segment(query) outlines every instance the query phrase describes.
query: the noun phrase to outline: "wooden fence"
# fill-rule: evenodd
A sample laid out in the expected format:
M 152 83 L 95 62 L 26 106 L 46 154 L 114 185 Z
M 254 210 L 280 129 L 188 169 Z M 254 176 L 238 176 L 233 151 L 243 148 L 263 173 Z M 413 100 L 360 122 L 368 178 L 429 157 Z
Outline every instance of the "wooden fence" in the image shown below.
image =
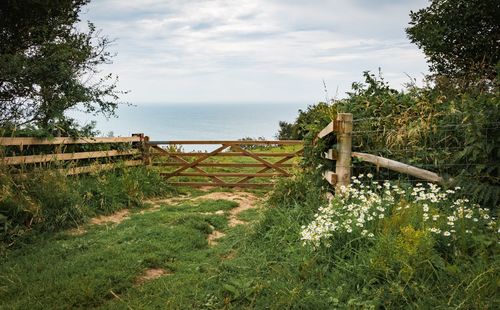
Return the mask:
M 291 140 L 269 141 L 151 141 L 143 134 L 135 134 L 130 137 L 100 138 L 79 138 L 75 139 L 67 137 L 49 139 L 0 137 L 0 147 L 17 149 L 16 155 L 6 156 L 0 156 L 0 165 L 20 170 L 24 172 L 35 166 L 40 166 L 54 168 L 54 164 L 60 172 L 66 175 L 72 175 L 113 169 L 118 166 L 137 166 L 144 165 L 157 170 L 173 185 L 198 187 L 203 186 L 236 187 L 263 187 L 273 185 L 272 179 L 290 176 L 290 170 L 296 165 L 291 161 L 303 154 L 302 141 Z M 66 148 L 70 145 L 82 147 L 83 145 L 108 144 L 108 150 L 67 152 Z M 181 147 L 187 145 L 206 145 L 216 147 L 212 152 L 183 152 Z M 32 153 L 37 153 L 36 147 L 47 146 L 54 148 L 41 150 L 39 154 L 23 155 L 28 149 Z M 217 162 L 216 158 L 225 158 Z M 287 146 L 289 149 L 279 149 Z
M 95 163 L 100 159 L 122 159 L 119 164 L 125 166 L 137 166 L 143 164 L 141 147 L 143 139 L 143 135 L 138 134 L 131 137 L 91 138 L 78 138 L 62 137 L 50 139 L 44 139 L 29 137 L 0 137 L 0 146 L 4 148 L 17 148 L 20 153 L 30 148 L 35 148 L 38 146 L 45 146 L 54 147 L 49 154 L 46 150 L 41 154 L 26 155 L 4 156 L 0 156 L 0 164 L 13 168 L 19 167 L 24 168 L 38 164 L 51 164 L 56 163 L 60 166 L 64 162 L 72 162 L 65 168 L 59 168 L 60 172 L 67 175 L 72 175 L 116 168 L 116 163 Z M 92 151 L 66 152 L 66 147 L 70 145 L 78 146 L 91 145 L 98 145 L 106 144 L 120 147 L 115 149 Z
M 291 176 L 290 171 L 295 165 L 293 159 L 303 155 L 303 141 L 295 140 L 286 140 L 266 141 L 260 140 L 248 141 L 244 140 L 234 141 L 151 141 L 143 134 L 135 134 L 130 137 L 96 138 L 74 138 L 64 137 L 49 139 L 0 137 L 0 148 L 18 148 L 20 155 L 0 156 L 0 164 L 9 167 L 22 167 L 37 164 L 71 162 L 70 167 L 58 168 L 65 174 L 70 175 L 112 169 L 116 167 L 118 158 L 120 166 L 133 166 L 146 165 L 157 170 L 173 185 L 198 187 L 203 186 L 238 187 L 257 187 L 273 185 L 272 179 Z M 444 179 L 433 172 L 375 155 L 357 152 L 352 152 L 353 115 L 349 113 L 339 113 L 336 118 L 317 135 L 318 140 L 335 132 L 337 138 L 336 149 L 330 149 L 324 154 L 325 158 L 335 161 L 335 171 L 325 171 L 324 178 L 338 190 L 342 187 L 350 185 L 351 171 L 351 158 L 355 157 L 383 168 L 403 173 L 431 182 L 442 183 Z M 95 144 L 108 144 L 114 147 L 103 150 L 67 152 L 66 147 L 70 145 L 93 145 Z M 182 145 L 207 145 L 213 147 L 213 150 L 206 152 L 182 151 Z M 24 149 L 38 146 L 54 146 L 52 152 L 45 150 L 40 154 L 22 155 Z
M 232 187 L 262 187 L 274 185 L 269 179 L 291 176 L 289 171 L 294 165 L 291 160 L 303 154 L 302 141 L 291 140 L 267 141 L 256 140 L 252 141 L 145 141 L 148 157 L 146 161 L 156 167 L 172 167 L 170 171 L 160 173 L 174 185 L 198 187 L 205 186 Z M 216 147 L 211 152 L 183 152 L 181 147 L 187 145 L 206 145 Z M 279 150 L 284 146 L 295 146 L 295 150 Z M 226 159 L 223 161 L 217 159 L 222 157 Z M 230 173 L 224 170 L 231 168 Z M 256 146 L 255 150 L 248 148 Z
M 351 157 L 358 158 L 366 162 L 371 163 L 377 166 L 398 172 L 403 173 L 434 183 L 443 183 L 444 179 L 436 173 L 409 165 L 397 161 L 374 155 L 358 152 L 352 152 L 353 115 L 349 113 L 339 113 L 335 119 L 317 134 L 318 139 L 323 138 L 330 134 L 335 133 L 337 137 L 337 148 L 328 150 L 323 156 L 327 159 L 336 161 L 335 171 L 328 171 L 324 173 L 324 177 L 330 184 L 335 186 L 337 193 L 342 186 L 349 186 L 351 177 Z

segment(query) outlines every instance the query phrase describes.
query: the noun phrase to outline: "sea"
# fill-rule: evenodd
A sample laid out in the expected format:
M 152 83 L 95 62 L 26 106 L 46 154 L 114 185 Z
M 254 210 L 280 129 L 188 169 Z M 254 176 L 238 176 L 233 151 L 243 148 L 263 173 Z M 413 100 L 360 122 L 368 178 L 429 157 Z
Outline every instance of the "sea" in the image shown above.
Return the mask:
M 297 117 L 299 109 L 305 110 L 309 103 L 239 103 L 235 104 L 219 103 L 148 104 L 144 103 L 131 106 L 123 105 L 119 106 L 116 117 L 107 119 L 101 116 L 95 116 L 78 112 L 73 113 L 69 116 L 77 118 L 81 124 L 87 124 L 96 120 L 96 127 L 100 132 L 100 136 L 129 136 L 134 133 L 143 133 L 155 141 L 188 140 L 236 140 L 247 137 L 256 138 L 275 139 L 279 129 L 279 121 L 293 122 Z M 188 148 L 199 150 L 205 149 L 197 146 Z

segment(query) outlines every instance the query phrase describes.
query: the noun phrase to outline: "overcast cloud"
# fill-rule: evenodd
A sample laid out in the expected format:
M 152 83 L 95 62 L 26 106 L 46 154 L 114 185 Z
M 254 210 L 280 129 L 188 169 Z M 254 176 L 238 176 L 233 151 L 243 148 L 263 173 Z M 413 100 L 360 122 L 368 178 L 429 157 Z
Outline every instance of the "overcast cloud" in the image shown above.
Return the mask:
M 408 12 L 427 6 L 426 0 L 303 0 L 172 0 L 168 1 L 152 0 L 95 0 L 83 10 L 82 20 L 90 20 L 108 36 L 117 40 L 110 49 L 117 53 L 113 64 L 103 69 L 120 75 L 120 88 L 132 91 L 125 99 L 133 103 L 232 102 L 302 102 L 313 103 L 324 99 L 322 79 L 326 82 L 330 97 L 342 97 L 353 82 L 362 80 L 362 72 L 366 70 L 377 71 L 380 66 L 384 76 L 398 90 L 409 80 L 407 74 L 420 80 L 427 71 L 424 55 L 406 37 L 404 30 L 409 20 Z

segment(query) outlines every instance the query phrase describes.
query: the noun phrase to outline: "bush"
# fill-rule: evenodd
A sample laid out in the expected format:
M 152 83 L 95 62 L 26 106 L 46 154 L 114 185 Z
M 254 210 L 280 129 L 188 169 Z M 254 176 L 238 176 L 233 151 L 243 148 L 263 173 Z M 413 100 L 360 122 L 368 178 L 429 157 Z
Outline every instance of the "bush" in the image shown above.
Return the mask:
M 316 174 L 304 172 L 294 174 L 291 178 L 280 179 L 275 186 L 268 199 L 268 203 L 273 207 L 288 208 L 296 206 L 302 206 L 311 199 L 315 199 L 316 201 L 321 201 L 321 197 L 324 197 L 322 188 L 318 185 L 323 184 Z M 309 189 L 306 191 L 303 189 Z
M 353 150 L 370 153 L 386 157 L 429 170 L 453 179 L 450 185 L 463 187 L 469 198 L 485 206 L 496 207 L 500 201 L 500 183 L 497 176 L 500 175 L 500 162 L 496 159 L 500 153 L 500 135 L 496 134 L 500 117 L 500 105 L 498 90 L 491 92 L 474 92 L 470 90 L 465 93 L 428 87 L 419 88 L 411 86 L 403 93 L 390 88 L 381 78 L 365 72 L 365 83 L 355 83 L 349 98 L 336 102 L 338 110 L 353 113 L 355 118 L 353 141 Z
M 57 231 L 57 230 L 75 226 L 83 222 L 89 213 L 88 208 L 78 190 L 73 183 L 59 173 L 52 171 L 45 171 L 43 172 L 37 172 L 29 176 L 25 176 L 25 180 L 22 185 L 25 189 L 27 196 L 39 206 L 39 210 L 38 214 L 34 214 L 33 221 L 37 230 L 44 231 Z
M 450 187 L 461 186 L 470 200 L 495 209 L 500 202 L 500 162 L 498 158 L 500 151 L 500 136 L 498 132 L 500 113 L 500 102 L 497 88 L 489 92 L 469 90 L 463 93 L 450 89 L 443 90 L 429 86 L 420 88 L 409 85 L 405 91 L 394 90 L 381 78 L 365 71 L 365 82 L 352 84 L 352 92 L 348 93 L 348 98 L 335 101 L 330 105 L 323 103 L 311 106 L 305 111 L 300 111 L 296 121 L 293 125 L 293 138 L 305 139 L 304 165 L 313 169 L 319 166 L 325 169 L 332 164 L 322 158 L 321 154 L 329 148 L 335 148 L 336 137 L 332 134 L 316 142 L 316 134 L 333 119 L 338 112 L 352 113 L 354 117 L 353 150 L 381 156 L 436 172 L 447 179 Z M 381 170 L 378 174 L 378 179 L 412 179 L 404 175 L 391 173 Z M 355 173 L 373 172 L 371 166 L 356 161 L 353 169 Z M 281 129 L 287 132 L 291 131 L 288 125 Z

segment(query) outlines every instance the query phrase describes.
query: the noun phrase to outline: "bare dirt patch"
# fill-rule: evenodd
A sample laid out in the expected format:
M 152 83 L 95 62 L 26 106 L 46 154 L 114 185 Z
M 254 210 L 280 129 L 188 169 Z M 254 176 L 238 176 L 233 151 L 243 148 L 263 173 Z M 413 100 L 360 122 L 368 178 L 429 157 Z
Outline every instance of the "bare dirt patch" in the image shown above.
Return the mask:
M 88 231 L 82 226 L 77 226 L 79 227 L 73 228 L 68 230 L 67 233 L 72 236 L 79 236 L 84 234 Z
M 261 199 L 251 193 L 243 192 L 213 192 L 206 195 L 200 196 L 192 200 L 217 200 L 219 199 L 237 202 L 239 206 L 230 210 L 229 213 L 229 227 L 233 227 L 241 224 L 245 224 L 245 222 L 238 219 L 238 215 L 242 212 L 249 209 L 256 208 Z
M 242 212 L 249 209 L 256 208 L 260 199 L 256 196 L 250 193 L 244 192 L 213 192 L 208 194 L 194 198 L 193 201 L 206 200 L 226 200 L 236 202 L 240 205 L 239 206 L 230 210 L 229 211 L 228 227 L 232 227 L 242 224 L 246 224 L 247 223 L 238 219 L 238 215 Z M 217 244 L 216 240 L 226 235 L 218 230 L 213 230 L 213 232 L 207 236 L 208 245 L 213 246 Z M 224 214 L 224 211 L 220 210 L 209 214 L 216 214 L 220 215 Z
M 200 196 L 194 198 L 188 195 L 183 197 L 177 197 L 161 199 L 149 200 L 143 201 L 153 206 L 141 211 L 140 214 L 158 211 L 162 205 L 175 205 L 188 200 L 194 201 L 207 200 L 219 200 L 219 199 L 237 202 L 239 206 L 230 210 L 229 211 L 229 227 L 234 227 L 234 226 L 247 223 L 238 219 L 239 213 L 249 209 L 256 208 L 261 199 L 253 194 L 246 192 L 213 192 Z M 108 223 L 118 224 L 130 217 L 130 212 L 127 208 L 110 215 L 105 215 L 94 218 L 89 221 L 89 224 L 94 225 L 100 225 Z M 69 229 L 68 234 L 76 236 L 81 235 L 87 232 L 86 227 L 80 226 L 70 230 Z M 219 211 L 202 213 L 209 215 L 213 214 L 220 215 L 224 215 L 224 210 L 217 210 Z M 213 240 L 220 238 L 222 236 L 218 235 Z
M 200 187 L 197 189 L 203 192 L 207 192 L 213 189 L 215 187 L 211 186 L 204 186 Z
M 236 256 L 237 252 L 233 250 L 230 251 L 226 254 L 221 257 L 224 260 L 230 260 L 234 258 Z
M 212 233 L 207 236 L 208 245 L 211 246 L 213 246 L 217 244 L 217 239 L 221 238 L 225 236 L 225 233 L 215 230 L 213 230 Z
M 195 198 L 189 196 L 145 201 L 145 202 L 153 205 L 151 208 L 141 211 L 141 215 L 147 212 L 153 212 L 158 210 L 162 204 L 173 205 L 189 200 L 193 201 L 208 200 L 225 200 L 237 202 L 239 206 L 229 211 L 229 227 L 233 227 L 241 224 L 245 224 L 245 222 L 238 219 L 238 214 L 249 209 L 256 208 L 261 200 L 262 199 L 251 193 L 245 192 L 212 192 Z M 215 214 L 220 215 L 224 213 L 223 211 L 217 211 L 213 213 L 202 213 L 205 214 Z
M 224 215 L 224 210 L 218 210 L 214 212 L 202 212 L 198 214 L 207 215 Z
M 175 205 L 187 200 L 191 199 L 191 196 L 187 195 L 188 196 L 160 199 L 148 200 L 144 201 L 144 203 L 152 205 L 150 208 L 141 211 L 140 214 L 144 214 L 145 213 L 158 211 L 160 209 L 161 205 Z
M 148 281 L 158 278 L 162 276 L 171 275 L 174 273 L 170 271 L 162 268 L 152 268 L 147 270 L 136 279 L 135 283 L 136 285 L 140 285 Z
M 89 223 L 93 225 L 101 225 L 107 223 L 113 223 L 117 224 L 122 222 L 124 220 L 129 218 L 130 213 L 128 209 L 124 209 L 110 215 L 105 215 L 101 216 L 91 219 Z

